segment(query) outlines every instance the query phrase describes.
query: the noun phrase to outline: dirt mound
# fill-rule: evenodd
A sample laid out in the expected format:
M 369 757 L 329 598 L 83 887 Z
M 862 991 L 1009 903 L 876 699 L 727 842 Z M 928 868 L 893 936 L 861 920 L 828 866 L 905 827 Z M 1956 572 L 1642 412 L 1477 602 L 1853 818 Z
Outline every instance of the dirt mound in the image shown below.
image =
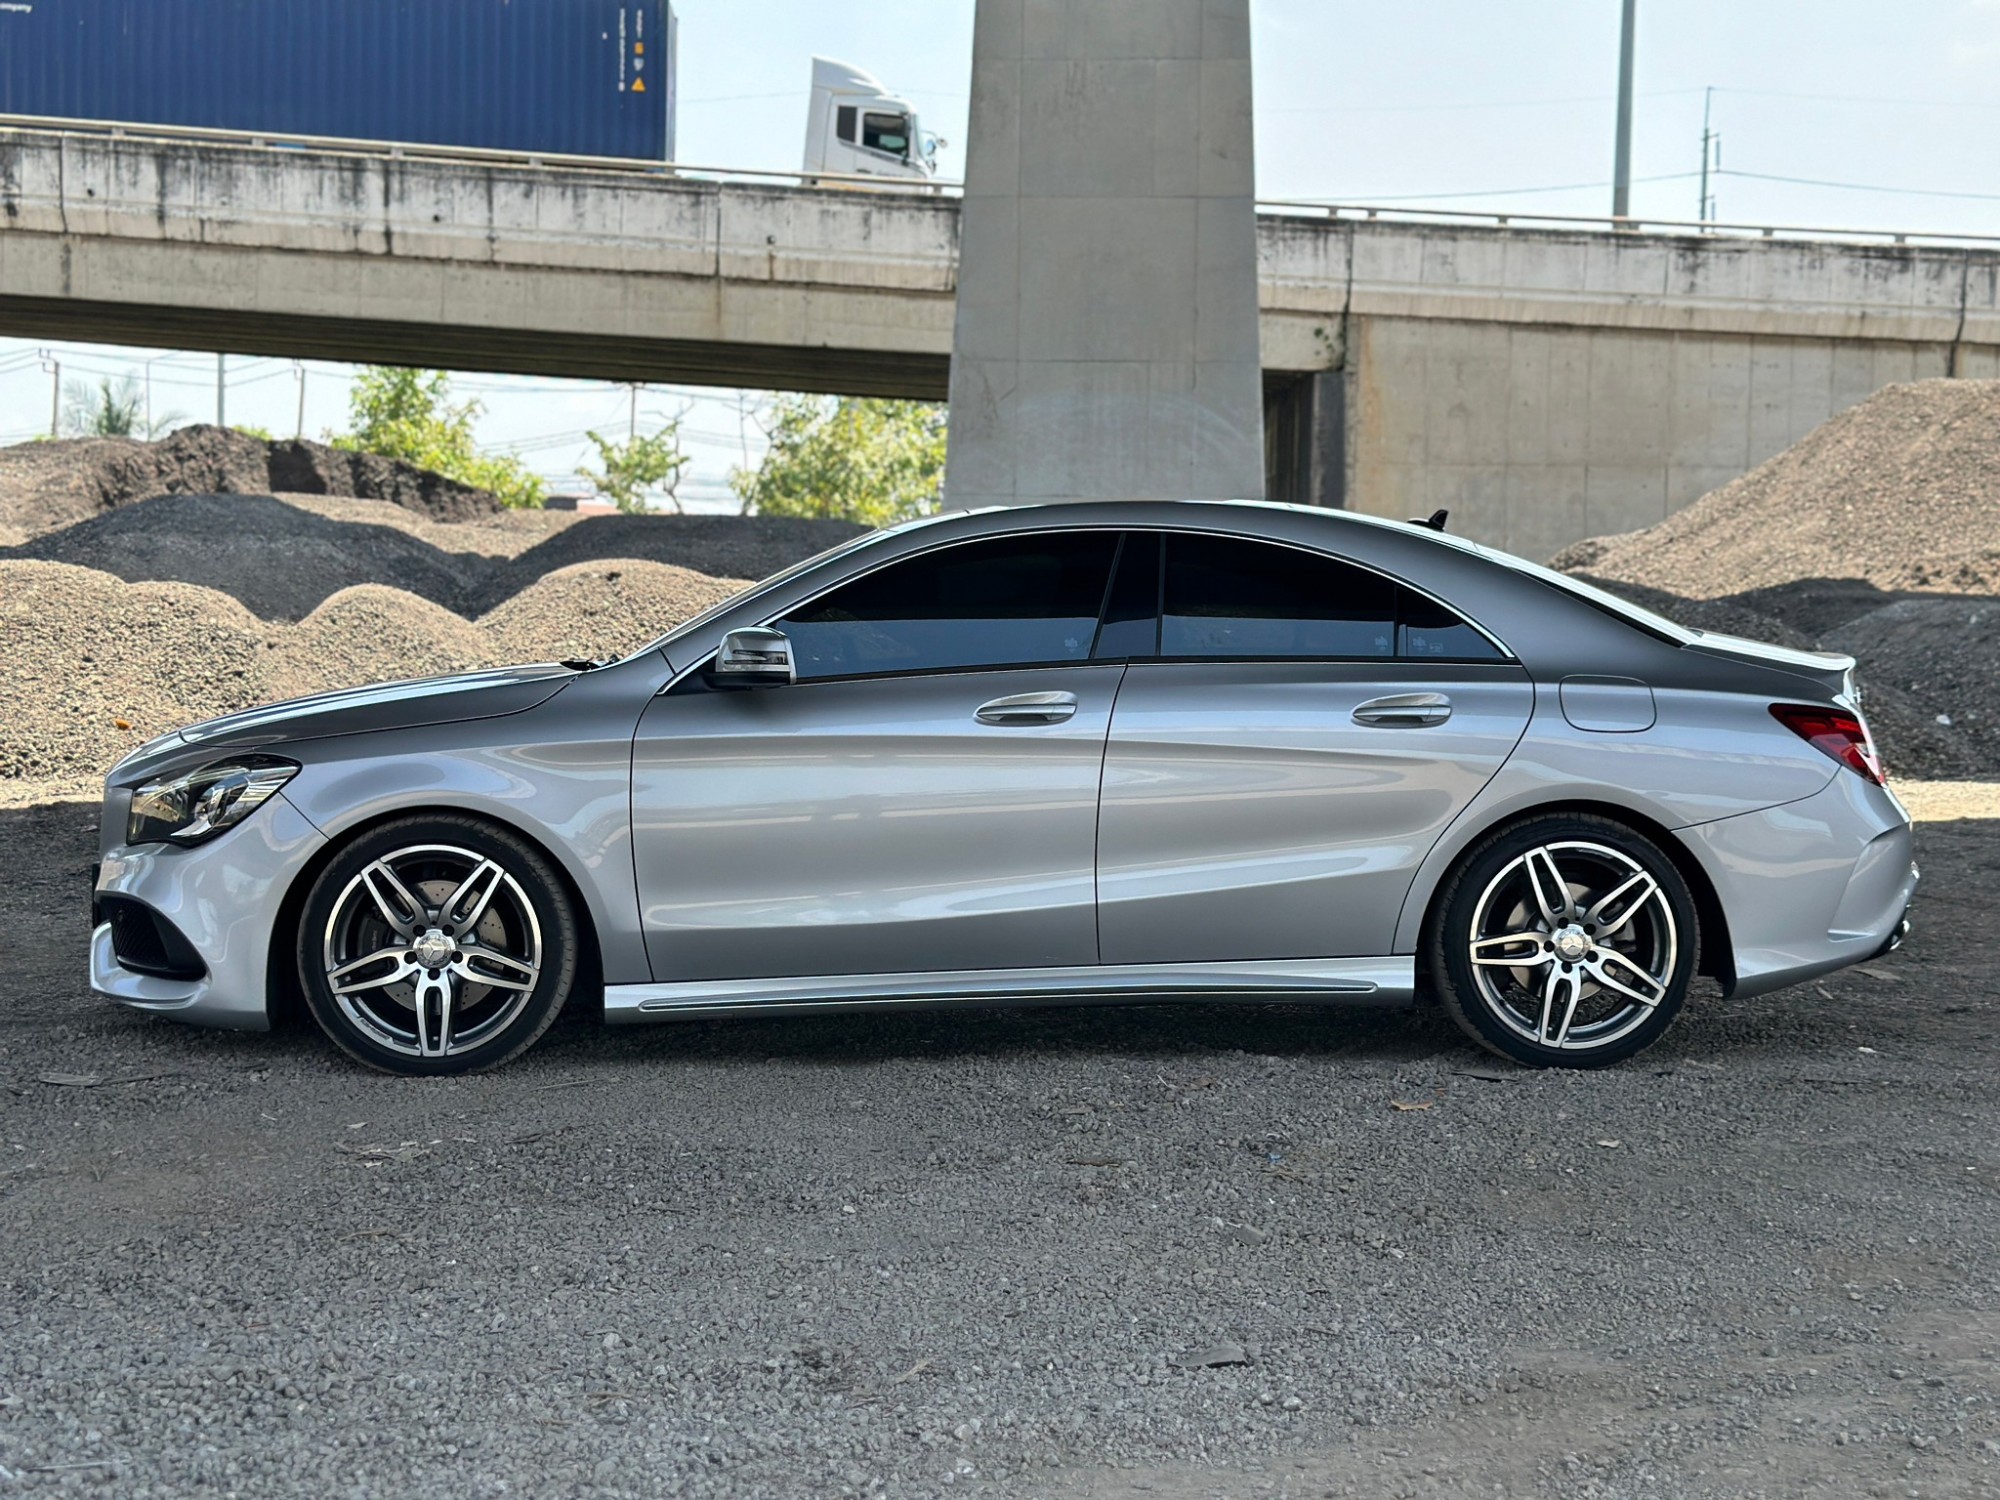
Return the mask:
M 761 579 L 861 534 L 866 529 L 847 522 L 782 517 L 617 515 L 586 517 L 559 531 L 492 572 L 478 592 L 478 608 L 489 609 L 549 574 L 582 563 L 640 559 L 728 579 Z
M 644 560 L 626 559 L 610 563 L 593 562 L 564 568 L 543 577 L 480 618 L 479 625 L 516 660 L 591 658 L 625 654 L 747 586 L 743 581 L 716 578 L 697 571 Z
M 143 499 L 168 494 L 268 494 L 278 492 L 337 495 L 384 501 L 441 521 L 459 520 L 492 513 L 500 507 L 490 494 L 405 463 L 300 440 L 267 441 L 225 428 L 196 424 L 153 442 L 108 437 L 22 444 L 0 449 L 0 524 L 31 537 Z
M 2000 594 L 2000 381 L 1935 379 L 1888 387 L 1835 417 L 1765 464 L 1649 529 L 1617 537 L 1591 539 L 1559 554 L 1554 564 L 1694 598 L 1712 598 L 1809 580 L 1860 579 L 1881 589 Z
M 427 676 L 507 663 L 506 651 L 485 631 L 449 610 L 407 592 L 376 584 L 364 584 L 335 593 L 296 626 L 269 630 L 262 688 L 274 700 L 380 680 Z
M 561 570 L 477 623 L 408 592 L 371 583 L 341 590 L 297 624 L 264 622 L 222 592 L 183 583 L 125 582 L 107 573 L 41 560 L 0 560 L 0 724 L 0 781 L 33 782 L 68 793 L 85 792 L 116 760 L 145 740 L 190 722 L 256 705 L 346 686 L 517 662 L 624 654 L 735 590 L 733 583 L 642 560 Z
M 0 779 L 44 780 L 98 774 L 145 739 L 185 722 L 254 705 L 266 697 L 262 671 L 265 627 L 235 601 L 212 590 L 172 583 L 128 584 L 109 575 L 54 562 L 0 562 L 0 633 L 8 647 L 0 656 Z
M 342 588 L 378 583 L 415 594 L 449 608 L 458 608 L 468 584 L 483 577 L 491 563 L 481 557 L 464 567 L 428 539 L 399 527 L 358 520 L 333 520 L 267 495 L 184 494 L 159 496 L 92 517 L 12 549 L 11 557 L 65 563 L 118 575 L 127 581 L 180 581 L 228 594 L 266 620 L 298 620 Z M 388 506 L 349 501 L 386 514 Z
M 1993 774 L 2000 764 L 2000 538 L 2000 381 L 1933 380 L 1889 387 L 1827 423 L 1755 471 L 1647 530 L 1580 541 L 1557 556 L 1555 564 L 1693 627 L 1845 652 L 1856 658 L 1868 714 L 1887 761 L 1900 773 L 1942 777 Z
M 0 545 L 0 558 L 61 562 L 115 574 L 129 581 L 185 581 L 228 593 L 265 620 L 297 621 L 340 590 L 373 582 L 402 590 L 474 619 L 548 575 L 573 566 L 619 567 L 635 561 L 736 580 L 767 575 L 858 534 L 859 528 L 840 523 L 756 517 L 651 515 L 579 518 L 572 512 L 502 511 L 441 523 L 400 508 L 352 498 L 288 495 L 185 494 L 155 497 L 101 513 L 10 548 Z
M 1905 757 L 1919 773 L 1939 776 L 1987 774 L 2000 767 L 2000 599 L 1984 597 L 1897 600 L 1845 624 L 1823 636 L 1822 646 L 1855 655 L 1867 699 L 1866 710 L 1890 752 L 1899 726 L 1910 741 L 1921 735 L 1924 745 Z M 1906 725 L 1883 727 L 1885 712 L 1907 719 Z

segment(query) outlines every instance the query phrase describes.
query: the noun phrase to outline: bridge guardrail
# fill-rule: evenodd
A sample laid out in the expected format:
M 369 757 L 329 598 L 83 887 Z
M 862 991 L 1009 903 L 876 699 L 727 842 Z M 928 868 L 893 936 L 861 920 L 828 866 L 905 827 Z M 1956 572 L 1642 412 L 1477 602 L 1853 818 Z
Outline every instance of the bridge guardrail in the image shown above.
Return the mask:
M 698 181 L 791 184 L 930 198 L 962 196 L 963 183 L 945 179 L 921 181 L 835 173 L 711 166 L 691 163 L 540 153 L 522 153 L 480 148 L 190 127 L 171 127 L 0 113 L 0 132 L 98 136 L 114 139 L 169 144 L 206 143 L 250 148 L 545 169 L 597 171 Z M 1592 232 L 1714 238 L 1828 240 L 1862 244 L 2000 247 L 2000 235 L 1926 231 L 1889 231 L 1840 226 L 1789 225 L 1373 205 L 1328 200 L 1258 198 L 1256 206 L 1260 215 L 1358 223 L 1381 222 L 1496 228 L 1580 229 Z

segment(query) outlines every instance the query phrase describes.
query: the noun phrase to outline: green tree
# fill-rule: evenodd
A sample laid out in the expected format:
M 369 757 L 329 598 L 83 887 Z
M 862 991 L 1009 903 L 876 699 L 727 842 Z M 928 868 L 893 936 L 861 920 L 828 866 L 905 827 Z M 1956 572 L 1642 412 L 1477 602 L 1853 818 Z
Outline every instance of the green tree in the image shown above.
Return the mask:
M 334 447 L 401 460 L 486 490 L 510 508 L 539 508 L 544 500 L 543 482 L 515 457 L 483 456 L 477 449 L 472 426 L 484 408 L 477 400 L 453 405 L 448 373 L 393 366 L 368 366 L 359 372 L 350 391 L 350 433 L 328 436 Z
M 65 381 L 62 427 L 67 436 L 86 436 L 154 438 L 180 418 L 180 413 L 169 413 L 149 423 L 144 415 L 144 400 L 138 380 L 129 373 L 116 379 L 104 377 L 95 382 Z
M 790 396 L 778 399 L 769 420 L 770 447 L 760 468 L 732 471 L 731 484 L 748 513 L 835 518 L 878 527 L 931 512 L 941 497 L 946 445 L 946 412 L 944 406 L 881 399 Z
M 591 482 L 600 494 L 612 500 L 621 511 L 636 513 L 647 510 L 646 496 L 657 491 L 678 514 L 682 509 L 676 492 L 680 477 L 690 460 L 680 447 L 678 421 L 672 421 L 652 436 L 635 436 L 625 443 L 612 442 L 593 430 L 586 435 L 598 451 L 601 471 L 581 466 L 576 473 Z

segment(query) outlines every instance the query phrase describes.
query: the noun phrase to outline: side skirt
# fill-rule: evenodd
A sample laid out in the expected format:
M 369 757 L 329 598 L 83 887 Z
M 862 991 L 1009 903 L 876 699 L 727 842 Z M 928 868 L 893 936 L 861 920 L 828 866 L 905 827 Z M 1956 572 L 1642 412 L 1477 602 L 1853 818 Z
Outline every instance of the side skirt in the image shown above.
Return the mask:
M 607 986 L 604 1013 L 611 1024 L 631 1024 L 683 1016 L 743 1013 L 794 1014 L 893 1007 L 940 1008 L 987 1005 L 1102 1004 L 1153 1001 L 1349 1002 L 1399 1004 L 1414 998 L 1413 956 L 1189 964 L 1124 965 L 825 976 Z

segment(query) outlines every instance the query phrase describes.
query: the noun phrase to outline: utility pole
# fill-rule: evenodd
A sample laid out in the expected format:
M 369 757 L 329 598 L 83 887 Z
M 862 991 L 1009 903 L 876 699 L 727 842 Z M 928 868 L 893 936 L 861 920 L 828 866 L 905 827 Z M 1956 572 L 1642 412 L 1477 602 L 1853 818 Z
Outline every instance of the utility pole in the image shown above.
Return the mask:
M 216 391 L 216 426 L 226 427 L 226 354 L 217 353 Z
M 1705 223 L 1712 221 L 1716 212 L 1714 197 L 1711 188 L 1711 169 L 1719 173 L 1720 165 L 1720 136 L 1711 127 L 1712 103 L 1714 89 L 1711 85 L 1705 91 L 1698 221 Z
M 628 425 L 628 447 L 636 443 L 636 414 L 640 388 L 639 383 L 633 382 L 630 387 L 630 407 Z
M 1637 0 L 1624 0 L 1620 51 L 1612 217 L 1622 220 L 1628 218 L 1630 209 L 1631 158 L 1636 10 Z
M 43 371 L 52 374 L 52 391 L 51 420 L 49 436 L 53 439 L 60 436 L 60 404 L 62 379 L 61 374 L 62 364 L 47 350 L 41 350 Z
M 293 371 L 297 386 L 297 413 L 295 439 L 303 440 L 303 421 L 305 408 L 307 371 L 302 362 L 295 360 L 293 364 Z

